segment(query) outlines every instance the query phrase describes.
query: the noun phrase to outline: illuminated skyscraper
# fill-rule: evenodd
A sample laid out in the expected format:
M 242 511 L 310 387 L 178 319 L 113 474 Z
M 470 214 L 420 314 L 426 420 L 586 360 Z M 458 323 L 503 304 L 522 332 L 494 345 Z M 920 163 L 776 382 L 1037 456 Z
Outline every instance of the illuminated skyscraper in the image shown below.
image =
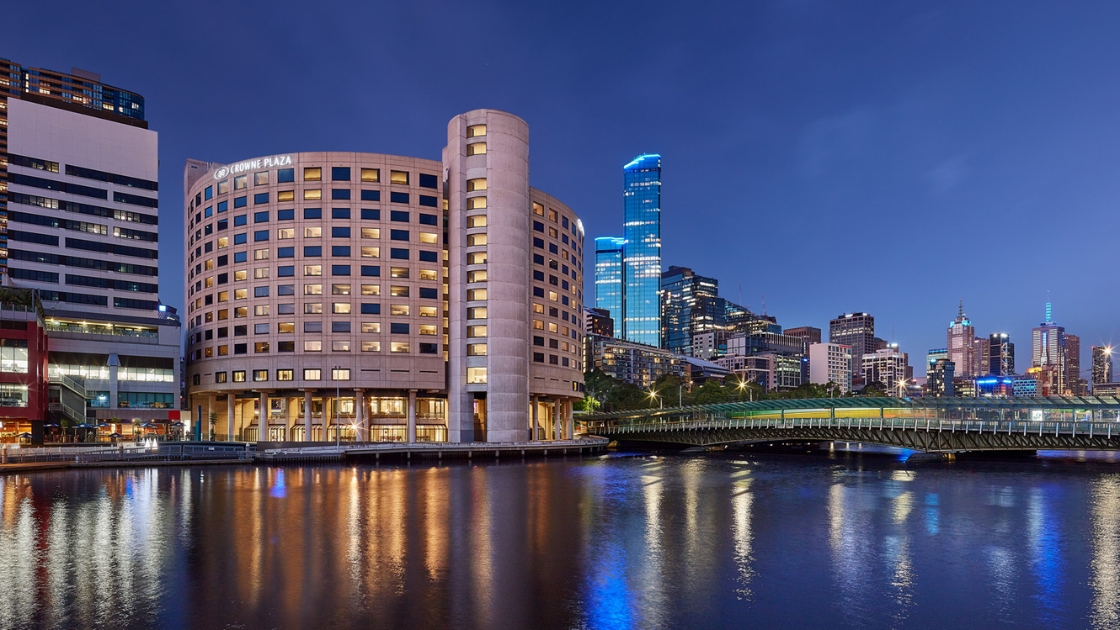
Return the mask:
M 623 274 L 623 249 L 624 239 L 617 237 L 597 237 L 595 241 L 595 272 L 596 308 L 605 310 L 609 312 L 609 316 L 614 322 L 615 336 L 621 336 L 622 324 Z
M 875 352 L 874 317 L 864 312 L 858 313 L 845 313 L 830 321 L 829 332 L 829 343 L 845 345 L 851 347 L 853 385 L 862 387 L 862 358 L 864 354 Z
M 1036 370 L 1038 374 L 1039 389 L 1038 394 L 1046 396 L 1063 394 L 1066 389 L 1066 354 L 1065 329 L 1052 321 L 1051 303 L 1046 302 L 1046 320 L 1032 330 L 1032 370 Z
M 1093 385 L 1112 382 L 1113 368 L 1111 356 L 1112 352 L 1112 346 L 1092 346 L 1092 381 Z
M 947 334 L 948 359 L 954 363 L 956 376 L 975 376 L 977 371 L 976 362 L 979 358 L 975 356 L 977 347 L 975 341 L 974 328 L 964 312 L 963 301 L 959 307 L 957 318 L 949 325 Z
M 987 374 L 1008 376 L 1015 374 L 1014 344 L 1010 342 L 1008 333 L 992 333 L 987 342 Z
M 1066 378 L 1066 388 L 1071 393 L 1078 396 L 1082 395 L 1086 392 L 1088 384 L 1080 376 L 1080 336 L 1067 333 L 1065 336 L 1066 350 L 1065 356 Z
M 661 347 L 661 308 L 659 296 L 661 277 L 660 191 L 661 183 L 661 157 L 656 154 L 643 154 L 624 166 L 624 224 L 623 271 L 624 285 L 622 305 L 621 338 Z

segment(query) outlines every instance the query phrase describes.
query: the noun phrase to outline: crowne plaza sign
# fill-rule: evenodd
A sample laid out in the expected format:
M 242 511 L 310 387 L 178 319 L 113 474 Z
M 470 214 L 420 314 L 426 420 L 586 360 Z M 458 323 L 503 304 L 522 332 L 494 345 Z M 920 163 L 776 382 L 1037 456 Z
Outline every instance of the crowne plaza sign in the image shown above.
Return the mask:
M 254 170 L 292 165 L 292 155 L 278 155 L 273 156 L 244 161 L 218 168 L 214 174 L 214 179 L 222 179 L 232 174 L 236 175 Z

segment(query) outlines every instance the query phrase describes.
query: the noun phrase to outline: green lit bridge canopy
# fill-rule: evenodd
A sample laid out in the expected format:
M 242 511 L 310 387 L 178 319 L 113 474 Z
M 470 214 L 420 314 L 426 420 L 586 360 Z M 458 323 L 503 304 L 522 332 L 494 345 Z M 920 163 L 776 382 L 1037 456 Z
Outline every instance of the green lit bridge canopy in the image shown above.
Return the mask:
M 1108 396 L 1081 396 L 1061 397 L 1046 397 L 997 398 L 979 397 L 968 398 L 946 397 L 914 398 L 868 397 L 805 399 L 772 399 L 750 402 L 732 402 L 681 407 L 655 408 L 584 414 L 577 417 L 584 422 L 625 422 L 639 420 L 647 421 L 659 419 L 676 420 L 683 416 L 724 417 L 748 417 L 771 416 L 795 417 L 821 414 L 825 415 L 853 417 L 880 417 L 886 415 L 954 415 L 959 412 L 968 415 L 986 415 L 1037 411 L 1047 413 L 1092 413 L 1095 417 L 1106 411 L 1111 418 L 1120 412 L 1120 399 Z

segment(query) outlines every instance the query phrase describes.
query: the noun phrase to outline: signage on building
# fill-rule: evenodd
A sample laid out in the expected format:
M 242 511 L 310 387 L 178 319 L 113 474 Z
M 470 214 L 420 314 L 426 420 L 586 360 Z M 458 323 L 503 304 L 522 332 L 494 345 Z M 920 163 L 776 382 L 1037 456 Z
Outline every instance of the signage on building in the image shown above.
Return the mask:
M 259 169 L 283 166 L 290 166 L 292 163 L 292 155 L 278 155 L 263 158 L 259 158 L 240 162 L 230 165 L 221 167 L 216 170 L 214 175 L 215 179 L 222 179 L 232 174 L 235 175 Z

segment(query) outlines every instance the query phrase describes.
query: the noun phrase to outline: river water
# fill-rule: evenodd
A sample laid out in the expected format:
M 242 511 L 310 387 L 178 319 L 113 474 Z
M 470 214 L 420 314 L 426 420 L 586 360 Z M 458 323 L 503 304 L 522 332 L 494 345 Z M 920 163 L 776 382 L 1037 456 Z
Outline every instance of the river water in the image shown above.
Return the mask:
M 739 454 L 695 456 L 610 455 L 599 458 L 409 467 L 194 467 L 51 472 L 0 477 L 0 627 L 224 628 L 552 628 L 841 627 L 867 628 L 1024 627 L 1120 628 L 1120 460 L 1053 457 L 1001 462 L 906 463 L 892 456 Z

